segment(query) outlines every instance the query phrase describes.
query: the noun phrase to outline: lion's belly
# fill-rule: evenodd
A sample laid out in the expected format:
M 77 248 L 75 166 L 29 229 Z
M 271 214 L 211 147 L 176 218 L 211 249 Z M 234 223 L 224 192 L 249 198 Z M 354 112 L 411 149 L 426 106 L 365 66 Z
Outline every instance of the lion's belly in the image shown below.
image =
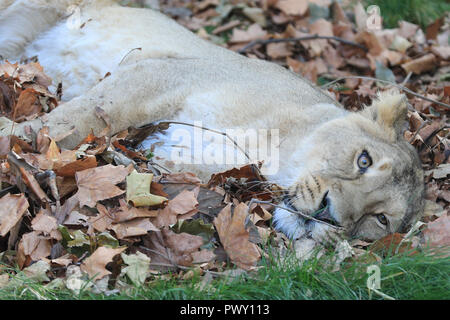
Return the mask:
M 276 145 L 271 145 L 264 135 L 264 131 L 227 129 L 223 131 L 217 128 L 209 127 L 198 121 L 171 124 L 167 130 L 161 131 L 148 136 L 141 144 L 140 148 L 152 153 L 153 161 L 172 171 L 193 171 L 202 179 L 207 181 L 212 174 L 234 168 L 238 168 L 250 163 L 256 163 L 263 160 L 262 174 L 273 178 L 279 174 L 279 151 Z M 264 148 L 263 144 L 269 144 L 268 148 Z M 192 123 L 195 127 L 188 125 Z
M 235 55 L 234 53 L 213 45 L 201 39 L 158 12 L 151 10 L 142 10 L 120 7 L 109 7 L 101 10 L 85 10 L 81 18 L 82 27 L 74 26 L 73 18 L 61 22 L 37 38 L 25 48 L 24 57 L 32 57 L 36 56 L 48 75 L 53 78 L 53 90 L 61 82 L 63 86 L 63 100 L 67 101 L 84 93 L 93 87 L 109 73 L 120 72 L 119 66 L 134 63 L 146 59 L 155 59 L 171 57 L 186 58 L 191 58 L 215 55 L 219 59 L 223 56 Z

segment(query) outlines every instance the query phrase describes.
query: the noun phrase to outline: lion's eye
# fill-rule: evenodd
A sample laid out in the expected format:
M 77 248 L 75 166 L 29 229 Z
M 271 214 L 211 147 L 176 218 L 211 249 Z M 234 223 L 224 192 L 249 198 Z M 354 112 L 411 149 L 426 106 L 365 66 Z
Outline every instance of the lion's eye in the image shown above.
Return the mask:
M 376 216 L 379 222 L 384 225 L 387 225 L 388 221 L 385 215 L 383 214 L 377 214 Z
M 357 165 L 358 163 L 358 167 L 362 170 L 364 170 L 366 169 L 372 165 L 372 160 L 367 151 L 363 151 L 358 158 Z

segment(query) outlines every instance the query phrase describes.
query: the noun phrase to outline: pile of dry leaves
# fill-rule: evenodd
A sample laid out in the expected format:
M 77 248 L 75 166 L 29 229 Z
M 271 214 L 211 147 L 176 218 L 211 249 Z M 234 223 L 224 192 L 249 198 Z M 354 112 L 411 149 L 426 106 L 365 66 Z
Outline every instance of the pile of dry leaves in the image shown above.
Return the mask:
M 189 172 L 161 174 L 145 155 L 131 147 L 134 133 L 123 131 L 112 136 L 108 119 L 99 108 L 96 114 L 106 122 L 105 130 L 97 136 L 91 134 L 72 150 L 60 149 L 46 127 L 37 132 L 29 132 L 30 142 L 14 136 L 0 137 L 0 168 L 1 172 L 0 213 L 0 287 L 15 283 L 1 268 L 18 265 L 23 272 L 36 280 L 64 286 L 75 291 L 86 285 L 102 291 L 157 278 L 169 271 L 183 279 L 193 276 L 192 269 L 201 274 L 226 274 L 233 265 L 245 270 L 256 270 L 268 243 L 276 250 L 282 251 L 295 245 L 271 228 L 272 207 L 267 204 L 248 203 L 252 198 L 274 203 L 279 201 L 278 186 L 263 183 L 255 164 L 216 174 L 205 184 Z M 450 200 L 448 126 L 448 107 L 433 101 L 450 102 L 450 87 L 447 83 L 450 48 L 442 39 L 448 39 L 450 27 L 442 18 L 424 32 L 417 26 L 403 21 L 397 29 L 372 32 L 363 27 L 365 10 L 359 5 L 354 8 L 355 25 L 337 2 L 323 0 L 235 1 L 223 6 L 216 0 L 188 2 L 184 1 L 160 1 L 165 4 L 160 8 L 203 37 L 256 58 L 268 59 L 285 66 L 315 82 L 358 74 L 398 83 L 432 100 L 410 95 L 410 129 L 404 134 L 419 151 L 426 171 L 427 197 L 448 211 Z M 58 105 L 58 94 L 53 95 L 47 89 L 51 81 L 37 62 L 14 64 L 6 62 L 0 65 L 0 114 L 18 122 L 45 115 Z M 434 246 L 449 245 L 450 220 L 447 211 L 436 210 L 436 214 L 427 216 L 408 235 L 394 234 L 372 244 L 360 241 L 340 243 L 336 248 L 340 260 L 358 258 L 368 249 L 375 257 L 393 242 L 398 252 L 415 248 L 425 241 Z M 347 108 L 357 109 L 369 102 L 382 84 L 376 81 L 351 78 L 329 89 Z M 337 38 L 275 42 L 271 39 L 302 38 L 316 35 Z M 306 250 L 297 247 L 300 257 Z

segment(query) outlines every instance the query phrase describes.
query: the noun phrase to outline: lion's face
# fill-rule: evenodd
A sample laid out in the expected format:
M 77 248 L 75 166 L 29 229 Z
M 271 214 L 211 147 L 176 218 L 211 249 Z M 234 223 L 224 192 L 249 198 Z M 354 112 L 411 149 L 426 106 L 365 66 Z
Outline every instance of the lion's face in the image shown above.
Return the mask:
M 378 239 L 390 233 L 403 231 L 419 217 L 424 207 L 424 188 L 423 173 L 417 153 L 411 145 L 403 139 L 401 132 L 406 116 L 406 106 L 403 96 L 398 94 L 384 94 L 374 104 L 363 111 L 330 122 L 315 131 L 310 140 L 311 144 L 303 156 L 305 164 L 296 183 L 289 190 L 289 204 L 299 211 L 342 226 L 348 236 L 370 240 Z M 318 222 L 302 222 L 308 231 L 315 229 L 312 225 Z M 317 213 L 322 207 L 327 207 L 321 212 Z

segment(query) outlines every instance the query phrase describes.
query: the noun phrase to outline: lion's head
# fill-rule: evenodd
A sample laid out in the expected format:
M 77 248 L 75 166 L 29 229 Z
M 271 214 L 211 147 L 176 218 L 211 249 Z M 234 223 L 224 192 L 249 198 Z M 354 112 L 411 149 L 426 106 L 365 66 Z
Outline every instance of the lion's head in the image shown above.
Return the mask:
M 289 189 L 286 204 L 296 210 L 343 227 L 347 236 L 370 240 L 374 240 L 394 232 L 404 232 L 420 215 L 424 208 L 424 177 L 417 151 L 403 138 L 403 130 L 406 124 L 407 105 L 405 96 L 392 91 L 379 95 L 372 105 L 361 111 L 328 122 L 318 128 L 311 134 L 307 147 L 302 147 L 300 156 L 304 165 L 300 170 L 298 179 Z M 320 238 L 329 231 L 320 223 L 305 219 L 285 210 L 280 209 L 275 212 L 275 222 L 278 228 L 294 238 L 310 233 L 314 237 Z

